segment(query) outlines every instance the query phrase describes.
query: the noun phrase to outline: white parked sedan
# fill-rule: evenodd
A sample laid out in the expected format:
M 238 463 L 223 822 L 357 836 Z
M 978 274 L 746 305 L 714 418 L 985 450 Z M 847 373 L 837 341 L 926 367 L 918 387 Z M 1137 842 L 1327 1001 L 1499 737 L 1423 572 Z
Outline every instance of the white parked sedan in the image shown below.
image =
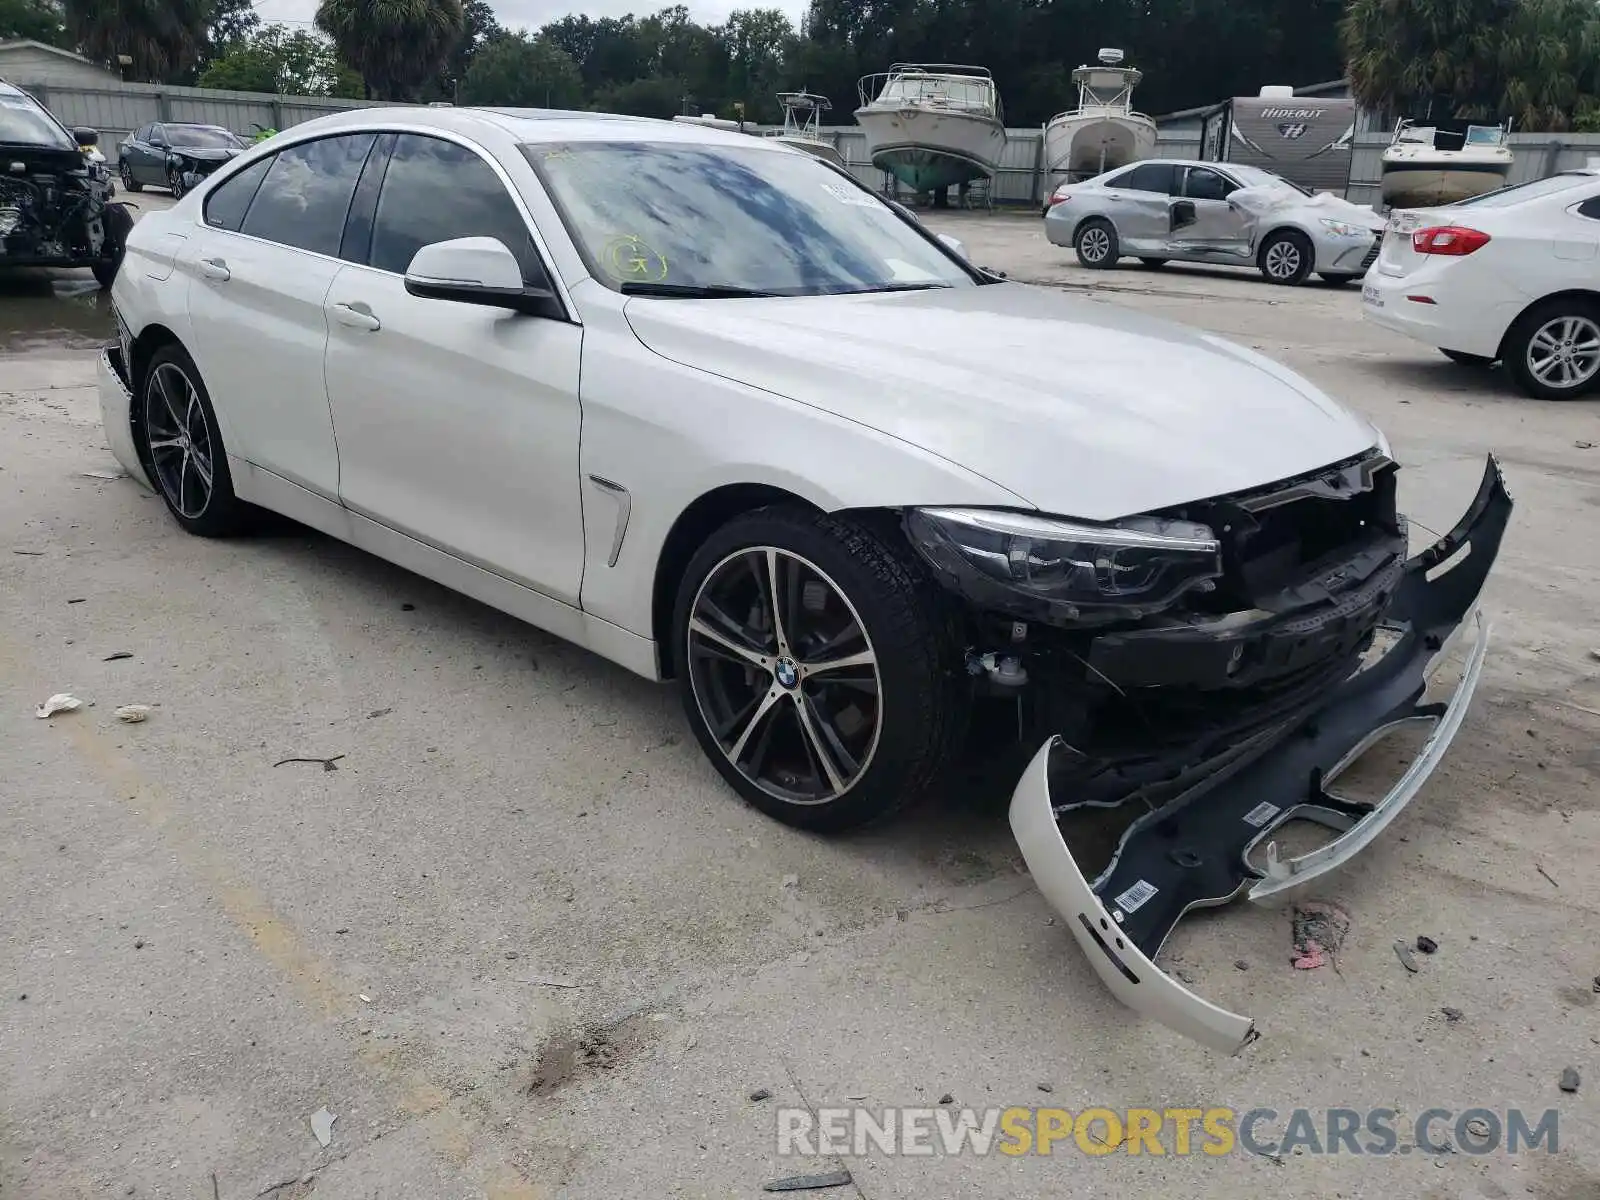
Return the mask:
M 678 677 L 696 739 L 732 788 L 770 815 L 799 826 L 834 831 L 877 817 L 949 778 L 965 735 L 1034 761 L 1013 798 L 1012 824 L 1032 869 L 1118 996 L 1215 1045 L 1247 1039 L 1250 1021 L 1207 1006 L 1148 962 L 1183 911 L 1255 888 L 1275 896 L 1317 877 L 1369 841 L 1413 795 L 1453 737 L 1482 667 L 1483 636 L 1450 703 L 1417 707 L 1428 671 L 1473 610 L 1511 509 L 1494 464 L 1460 528 L 1412 560 L 1395 506 L 1397 469 L 1377 431 L 1283 367 L 1217 338 L 986 273 L 834 166 L 777 143 L 688 124 L 545 112 L 388 108 L 324 117 L 265 140 L 135 227 L 114 292 L 122 338 L 102 361 L 101 392 L 109 443 L 131 474 L 155 487 L 182 528 L 208 537 L 240 531 L 255 506 L 294 518 L 563 636 L 650 678 Z M 1318 784 L 1381 731 L 1420 718 L 1438 727 L 1408 776 L 1377 808 L 1344 804 Z M 1058 810 L 1126 802 L 1141 816 L 1112 869 L 1090 884 L 1054 826 Z M 1251 867 L 1245 853 L 1289 817 L 1310 813 L 1342 831 L 1321 856 Z
M 1498 360 L 1525 394 L 1544 399 L 1574 399 L 1600 387 L 1600 172 L 1588 168 L 1501 189 L 1452 205 L 1429 209 L 1398 210 L 1391 215 L 1380 254 L 1363 281 L 1363 313 L 1374 323 L 1436 347 L 1459 364 L 1486 366 Z

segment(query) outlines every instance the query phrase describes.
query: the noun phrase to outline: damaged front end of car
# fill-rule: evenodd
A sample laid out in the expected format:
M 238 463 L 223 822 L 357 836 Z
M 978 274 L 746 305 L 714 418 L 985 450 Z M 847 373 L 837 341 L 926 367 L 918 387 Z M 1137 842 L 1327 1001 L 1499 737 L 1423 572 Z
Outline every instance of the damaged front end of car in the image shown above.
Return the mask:
M 70 150 L 41 147 L 0 146 L 0 267 L 90 267 L 109 276 L 114 270 L 133 219 L 121 204 L 109 202 L 109 188 L 75 146 Z
M 1436 767 L 1459 728 L 1481 673 L 1489 632 L 1476 606 L 1513 508 L 1496 461 L 1490 456 L 1477 495 L 1455 530 L 1407 560 L 1407 527 L 1395 506 L 1396 463 L 1376 451 L 1299 478 L 1106 526 L 983 510 L 912 510 L 906 532 L 945 586 L 965 600 L 973 639 L 968 666 L 981 690 L 1014 702 L 1020 742 L 1032 755 L 1011 798 L 1010 822 L 1030 871 L 1112 992 L 1132 1008 L 1218 1050 L 1237 1051 L 1257 1037 L 1253 1019 L 1214 1006 L 1159 970 L 1153 962 L 1176 923 L 1191 909 L 1228 903 L 1247 889 L 1255 902 L 1276 902 L 1345 863 L 1385 829 Z M 1330 791 L 1334 779 L 1372 746 L 1400 729 L 1431 727 L 1421 749 L 1386 795 L 1369 804 Z M 1138 812 L 1092 881 L 1062 834 L 1061 820 L 1094 808 Z M 1272 836 L 1292 820 L 1309 820 L 1332 831 L 1331 840 L 1299 858 L 1280 857 Z M 1472 639 L 1460 681 L 1444 702 L 1423 702 L 1430 678 L 1459 639 Z

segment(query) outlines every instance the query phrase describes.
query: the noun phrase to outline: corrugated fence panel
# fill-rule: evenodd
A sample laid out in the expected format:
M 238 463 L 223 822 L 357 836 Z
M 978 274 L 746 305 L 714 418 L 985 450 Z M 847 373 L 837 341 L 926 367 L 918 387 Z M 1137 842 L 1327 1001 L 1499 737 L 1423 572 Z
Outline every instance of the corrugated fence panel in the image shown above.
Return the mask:
M 131 131 L 151 122 L 165 120 L 220 125 L 248 139 L 257 126 L 283 129 L 332 112 L 380 105 L 384 102 L 262 94 L 132 83 L 87 86 L 55 85 L 35 86 L 20 78 L 14 82 L 30 89 L 68 126 L 90 126 L 100 131 L 103 151 L 114 158 L 118 143 Z M 1516 155 L 1509 182 L 1523 182 L 1586 165 L 1591 157 L 1600 158 L 1600 134 L 1518 134 L 1508 140 Z M 1010 129 L 991 194 L 995 203 L 1035 205 L 1042 200 L 1038 160 L 1042 131 L 1036 128 Z M 1356 203 L 1380 204 L 1381 155 L 1391 139 L 1388 131 L 1357 133 L 1354 143 L 1347 198 Z M 869 163 L 863 130 L 851 125 L 824 128 L 823 133 L 832 137 L 854 176 L 875 190 L 883 186 L 884 176 Z M 1193 158 L 1201 149 L 1197 130 L 1186 126 L 1158 132 L 1158 152 L 1162 157 Z

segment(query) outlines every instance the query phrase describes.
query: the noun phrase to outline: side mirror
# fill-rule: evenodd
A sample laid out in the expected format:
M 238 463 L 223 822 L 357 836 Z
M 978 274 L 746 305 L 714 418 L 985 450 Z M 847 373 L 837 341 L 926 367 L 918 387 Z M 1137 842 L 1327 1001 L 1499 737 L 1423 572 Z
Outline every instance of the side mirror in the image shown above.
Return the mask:
M 418 297 L 508 309 L 530 315 L 565 318 L 558 301 L 550 287 L 525 285 L 520 263 L 504 243 L 492 237 L 465 237 L 424 245 L 415 253 L 403 281 L 408 294 Z
M 99 135 L 96 129 L 88 127 L 77 127 L 73 132 L 79 146 L 97 146 L 99 141 Z
M 964 244 L 958 239 L 948 234 L 941 233 L 937 234 L 939 241 L 948 249 L 963 259 L 968 257 Z
M 1193 201 L 1181 200 L 1172 204 L 1170 211 L 1170 229 L 1174 232 L 1196 222 L 1196 209 Z

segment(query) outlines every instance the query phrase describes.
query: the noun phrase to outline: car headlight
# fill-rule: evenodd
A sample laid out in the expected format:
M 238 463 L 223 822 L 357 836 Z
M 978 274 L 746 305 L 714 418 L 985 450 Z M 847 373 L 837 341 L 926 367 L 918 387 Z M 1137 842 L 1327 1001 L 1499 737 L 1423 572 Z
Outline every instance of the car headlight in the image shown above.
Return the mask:
M 980 604 L 1039 619 L 1065 621 L 1118 619 L 1162 610 L 1191 589 L 1209 589 L 1223 571 L 1220 543 L 1208 526 L 1182 521 L 1141 516 L 1103 525 L 997 510 L 954 508 L 920 508 L 907 511 L 906 528 L 913 545 L 949 585 Z
M 1320 223 L 1336 236 L 1353 238 L 1358 237 L 1368 237 L 1372 235 L 1371 230 L 1345 222 L 1327 218 L 1323 218 Z

